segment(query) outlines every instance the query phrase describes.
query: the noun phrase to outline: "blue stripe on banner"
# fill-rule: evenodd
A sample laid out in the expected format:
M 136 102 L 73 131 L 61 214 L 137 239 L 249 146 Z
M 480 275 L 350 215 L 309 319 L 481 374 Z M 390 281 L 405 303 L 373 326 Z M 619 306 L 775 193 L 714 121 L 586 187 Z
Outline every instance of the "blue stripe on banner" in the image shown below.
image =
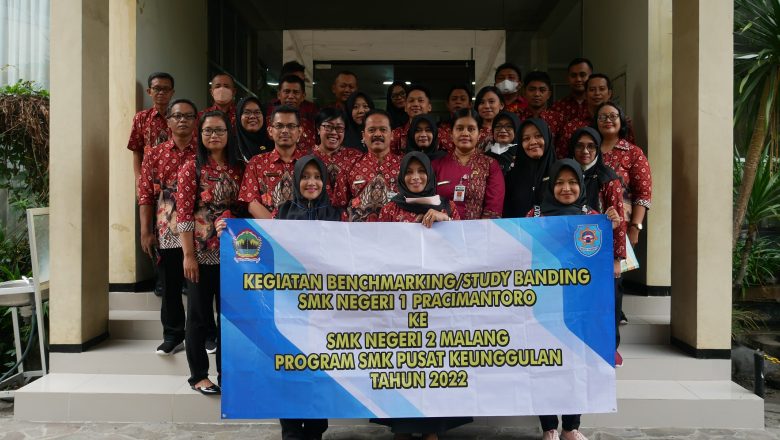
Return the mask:
M 587 216 L 566 216 L 572 241 L 555 240 L 561 231 L 550 232 L 551 218 L 544 217 L 523 219 L 499 219 L 493 221 L 524 246 L 532 248 L 532 268 L 558 268 L 575 267 L 582 256 L 577 250 L 574 237 L 578 226 L 585 224 L 597 224 L 602 232 L 601 249 L 591 257 L 599 265 L 609 266 L 609 271 L 591 271 L 591 284 L 603 283 L 611 290 L 610 294 L 593 298 L 582 296 L 574 286 L 554 286 L 539 288 L 540 292 L 544 289 L 533 309 L 534 315 L 541 324 L 562 342 L 570 347 L 577 345 L 568 339 L 571 332 L 610 365 L 614 366 L 615 350 L 615 333 L 614 316 L 604 317 L 600 312 L 604 310 L 614 310 L 614 282 L 597 279 L 605 273 L 612 274 L 613 254 L 611 224 L 604 215 L 589 215 Z M 547 316 L 558 314 L 563 310 L 565 329 L 557 319 L 546 319 Z

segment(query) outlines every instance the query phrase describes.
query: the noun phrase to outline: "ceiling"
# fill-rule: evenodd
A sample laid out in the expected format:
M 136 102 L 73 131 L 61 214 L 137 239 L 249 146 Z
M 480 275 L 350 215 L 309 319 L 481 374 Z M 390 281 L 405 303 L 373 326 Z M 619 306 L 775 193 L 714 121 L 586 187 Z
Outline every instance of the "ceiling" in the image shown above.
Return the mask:
M 422 2 L 418 0 L 399 0 L 386 4 L 363 0 L 324 1 L 315 0 L 282 1 L 252 0 L 248 1 L 232 0 L 237 10 L 245 12 L 244 18 L 251 20 L 258 29 L 276 30 L 289 29 L 422 29 L 430 30 L 445 29 L 503 29 L 509 31 L 534 31 L 539 29 L 561 0 L 482 0 L 478 2 L 457 0 L 446 2 Z

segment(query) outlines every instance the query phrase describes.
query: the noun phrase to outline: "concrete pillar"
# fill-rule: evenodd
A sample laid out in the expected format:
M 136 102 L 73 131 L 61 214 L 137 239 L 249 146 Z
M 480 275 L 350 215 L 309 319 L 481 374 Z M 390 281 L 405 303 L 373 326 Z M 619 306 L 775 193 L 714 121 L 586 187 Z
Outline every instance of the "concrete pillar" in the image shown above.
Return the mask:
M 52 351 L 80 351 L 108 335 L 108 225 L 109 67 L 109 2 L 101 0 L 57 0 L 51 2 L 51 101 L 50 240 L 51 256 L 50 342 Z
M 673 342 L 697 357 L 728 358 L 730 350 L 732 179 L 732 149 L 733 19 L 733 2 L 726 0 L 674 0 L 673 5 L 673 92 L 675 97 L 672 112 L 673 171 L 672 218 L 672 287 L 671 326 Z
M 109 40 L 110 53 L 109 62 L 109 139 L 108 146 L 110 179 L 109 184 L 109 239 L 111 244 L 108 257 L 110 283 L 113 285 L 130 286 L 143 279 L 149 265 L 142 260 L 137 244 L 139 234 L 135 198 L 135 183 L 133 167 L 133 154 L 126 147 L 131 129 L 131 122 L 136 110 L 136 0 L 112 0 L 109 4 L 110 23 Z

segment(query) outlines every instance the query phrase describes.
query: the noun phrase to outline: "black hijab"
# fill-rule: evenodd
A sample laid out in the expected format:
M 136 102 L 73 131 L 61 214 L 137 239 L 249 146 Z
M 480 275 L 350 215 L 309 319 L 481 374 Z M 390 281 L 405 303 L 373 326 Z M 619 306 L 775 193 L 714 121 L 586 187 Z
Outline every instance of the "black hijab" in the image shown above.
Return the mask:
M 587 214 L 588 210 L 586 199 L 586 190 L 584 184 L 584 179 L 581 167 L 574 159 L 562 159 L 554 163 L 550 171 L 550 178 L 545 186 L 545 190 L 540 210 L 542 216 L 554 216 Z M 554 190 L 555 182 L 563 169 L 571 169 L 575 174 L 579 182 L 580 193 L 576 201 L 570 204 L 564 204 L 558 201 L 554 195 Z
M 402 209 L 417 214 L 424 214 L 430 209 L 434 209 L 438 211 L 444 210 L 448 215 L 451 215 L 449 202 L 442 198 L 440 203 L 436 205 L 417 203 L 408 203 L 405 199 L 410 198 L 433 197 L 437 195 L 436 188 L 436 177 L 430 160 L 427 155 L 419 151 L 413 151 L 406 154 L 402 159 L 399 174 L 397 181 L 399 191 L 391 200 Z M 416 193 L 410 191 L 405 182 L 404 178 L 408 168 L 412 160 L 418 160 L 424 167 L 428 176 L 426 185 L 422 192 Z
M 519 139 L 522 139 L 522 133 L 526 126 L 533 125 L 540 131 L 545 143 L 543 156 L 538 159 L 533 159 L 529 157 L 521 145 L 518 145 L 513 168 L 506 175 L 506 187 L 507 191 L 504 206 L 504 218 L 511 218 L 524 217 L 536 205 L 540 203 L 544 192 L 545 182 L 549 175 L 550 168 L 555 161 L 554 152 L 555 148 L 552 144 L 552 137 L 548 126 L 541 118 L 530 118 L 523 121 L 518 128 Z
M 437 125 L 433 117 L 428 114 L 422 114 L 414 117 L 411 122 L 407 135 L 407 147 L 406 152 L 418 151 L 424 153 L 432 161 L 438 158 L 445 156 L 446 152 L 438 148 L 438 130 Z M 433 137 L 432 139 L 431 146 L 424 150 L 417 145 L 414 138 L 416 127 L 423 121 L 427 121 L 430 125 Z
M 333 207 L 330 202 L 326 189 L 328 181 L 328 173 L 326 168 L 322 161 L 314 155 L 307 155 L 297 160 L 295 164 L 294 171 L 293 198 L 283 203 L 279 208 L 276 218 L 286 220 L 309 220 L 340 221 L 341 215 L 341 210 Z M 320 171 L 320 175 L 323 183 L 321 194 L 315 200 L 311 201 L 304 198 L 300 190 L 300 183 L 305 166 L 312 162 L 316 164 Z
M 398 109 L 393 105 L 391 96 L 392 94 L 392 90 L 397 86 L 401 86 L 406 92 L 407 88 L 405 82 L 396 80 L 388 88 L 386 94 L 386 110 L 391 119 L 391 126 L 393 129 L 404 125 L 410 119 L 404 108 Z
M 349 97 L 346 102 L 344 110 L 346 127 L 344 141 L 345 146 L 358 149 L 366 153 L 367 149 L 362 143 L 362 132 L 365 122 L 359 126 L 352 117 L 352 110 L 358 97 L 364 98 L 370 110 L 374 110 L 375 106 L 373 101 L 366 93 L 359 91 L 354 91 Z
M 263 124 L 258 132 L 250 132 L 245 129 L 241 123 L 241 119 L 245 106 L 249 102 L 255 102 L 263 112 L 263 106 L 259 99 L 255 97 L 249 96 L 240 101 L 237 107 L 236 114 L 237 136 L 237 141 L 239 150 L 244 160 L 248 162 L 252 157 L 258 154 L 269 152 L 273 150 L 273 144 L 268 138 L 266 118 L 263 115 Z
M 602 155 L 600 149 L 602 139 L 598 131 L 591 127 L 584 127 L 576 130 L 572 136 L 569 143 L 569 157 L 574 158 L 576 146 L 583 134 L 587 134 L 593 138 L 596 148 L 596 157 L 588 169 L 583 171 L 584 179 L 584 186 L 587 197 L 587 205 L 593 209 L 600 210 L 599 194 L 601 186 L 613 180 L 620 179 L 616 172 L 610 167 L 603 163 Z

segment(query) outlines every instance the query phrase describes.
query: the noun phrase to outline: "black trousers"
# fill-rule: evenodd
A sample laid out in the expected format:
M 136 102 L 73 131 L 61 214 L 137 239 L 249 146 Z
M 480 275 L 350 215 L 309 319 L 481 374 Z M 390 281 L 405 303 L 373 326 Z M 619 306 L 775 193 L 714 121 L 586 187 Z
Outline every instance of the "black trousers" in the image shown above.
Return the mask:
M 165 341 L 173 341 L 177 343 L 183 341 L 185 337 L 185 313 L 182 298 L 182 287 L 184 282 L 183 265 L 183 254 L 181 248 L 159 249 L 160 258 L 158 279 L 163 283 L 163 294 L 161 300 L 161 312 L 160 316 L 163 329 L 163 337 Z
M 282 440 L 320 440 L 323 434 L 328 428 L 328 419 L 280 419 L 280 423 L 282 428 Z
M 220 266 L 199 264 L 199 283 L 194 283 L 187 280 L 188 301 L 186 331 L 186 353 L 190 371 L 189 382 L 191 386 L 208 377 L 209 363 L 208 356 L 205 350 L 206 339 L 211 335 L 210 326 L 214 325 L 214 303 L 216 299 L 217 314 L 219 313 L 220 301 Z M 218 382 L 221 382 L 221 340 L 217 336 L 217 344 L 216 359 L 218 375 Z M 216 334 L 219 335 L 219 323 L 217 323 Z
M 576 414 L 574 415 L 562 415 L 563 430 L 570 431 L 575 429 L 579 429 L 581 414 Z M 542 416 L 539 416 L 539 418 L 543 432 L 548 430 L 557 429 L 559 421 L 557 415 L 546 415 Z

